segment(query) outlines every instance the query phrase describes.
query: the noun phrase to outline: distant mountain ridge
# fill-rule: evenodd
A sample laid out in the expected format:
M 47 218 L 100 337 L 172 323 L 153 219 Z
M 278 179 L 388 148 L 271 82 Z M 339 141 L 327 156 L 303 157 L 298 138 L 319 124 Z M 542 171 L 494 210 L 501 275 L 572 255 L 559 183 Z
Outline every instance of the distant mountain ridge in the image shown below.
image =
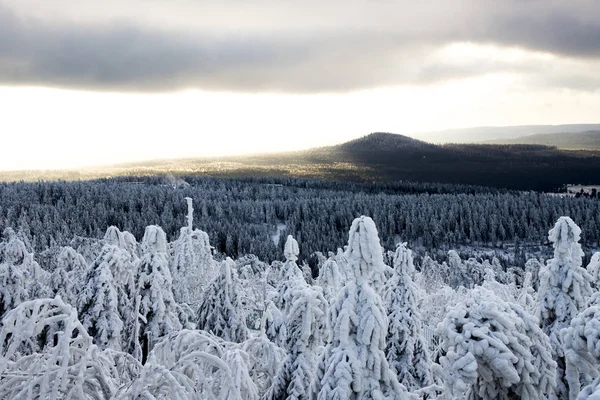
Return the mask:
M 410 134 L 413 138 L 434 143 L 478 143 L 490 141 L 514 139 L 521 137 L 540 134 L 557 133 L 571 133 L 591 131 L 596 131 L 600 130 L 600 124 L 566 124 L 562 125 L 534 125 L 477 127 L 426 132 Z
M 579 149 L 600 150 L 600 130 L 593 131 L 566 133 L 565 132 L 544 134 L 539 134 L 524 136 L 512 139 L 504 139 L 487 141 L 484 143 L 493 144 L 536 144 L 556 147 L 560 149 Z

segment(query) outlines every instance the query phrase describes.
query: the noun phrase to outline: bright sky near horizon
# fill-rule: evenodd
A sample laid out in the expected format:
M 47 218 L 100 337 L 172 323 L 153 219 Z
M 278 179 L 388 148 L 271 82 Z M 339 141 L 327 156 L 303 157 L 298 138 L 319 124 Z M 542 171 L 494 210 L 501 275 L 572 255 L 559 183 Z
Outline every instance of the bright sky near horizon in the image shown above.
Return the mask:
M 110 0 L 100 3 L 90 0 L 0 0 L 0 170 L 68 168 L 161 158 L 212 156 L 300 149 L 339 143 L 376 131 L 409 133 L 475 126 L 585 123 L 599 121 L 600 93 L 600 4 L 593 1 L 562 2 L 551 0 L 491 2 L 463 1 L 433 2 L 337 0 L 326 2 L 223 1 Z

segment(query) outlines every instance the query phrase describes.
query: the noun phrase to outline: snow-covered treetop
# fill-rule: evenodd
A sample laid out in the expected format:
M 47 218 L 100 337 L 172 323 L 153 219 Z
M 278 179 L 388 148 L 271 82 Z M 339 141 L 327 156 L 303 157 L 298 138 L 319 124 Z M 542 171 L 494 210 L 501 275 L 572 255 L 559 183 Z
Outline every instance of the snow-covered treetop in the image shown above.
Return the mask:
M 591 258 L 590 262 L 586 268 L 588 272 L 593 278 L 592 284 L 595 285 L 596 289 L 600 288 L 600 252 L 596 252 Z
M 386 268 L 383 261 L 383 255 L 377 230 L 374 222 L 370 217 L 362 216 L 354 220 L 350 229 L 348 247 L 346 251 L 346 255 L 351 270 L 358 284 L 370 278 L 374 272 L 381 272 Z
M 123 231 L 122 233 L 125 246 L 125 249 L 132 254 L 135 254 L 137 247 L 137 242 L 135 236 L 131 233 L 127 231 Z
M 10 227 L 8 227 L 4 229 L 3 234 L 4 239 L 8 242 L 16 238 L 16 234 L 14 230 Z
M 187 203 L 188 212 L 186 217 L 187 223 L 187 228 L 191 231 L 192 231 L 193 221 L 193 210 L 194 212 L 193 203 L 193 199 L 189 197 L 185 197 L 185 199 Z
M 123 235 L 119 229 L 115 226 L 110 226 L 107 230 L 104 236 L 104 241 L 108 244 L 119 246 L 119 247 L 124 248 L 125 244 Z
M 286 261 L 295 261 L 298 259 L 299 249 L 297 241 L 291 236 L 293 235 L 288 235 L 285 245 L 284 254 Z
M 10 263 L 14 265 L 22 264 L 25 258 L 28 253 L 25 245 L 23 241 L 15 237 L 8 242 L 8 243 L 4 249 L 4 257 L 5 261 Z
M 142 249 L 143 253 L 166 252 L 167 250 L 167 244 L 166 235 L 160 226 L 152 225 L 146 227 L 144 236 L 142 242 Z
M 393 261 L 396 271 L 402 274 L 412 274 L 415 270 L 413 261 L 412 250 L 409 249 L 406 242 L 398 244 L 395 252 Z
M 555 258 L 577 257 L 581 258 L 584 255 L 579 246 L 578 250 L 571 245 L 574 243 L 578 243 L 580 239 L 581 230 L 570 217 L 563 216 L 558 219 L 553 229 L 550 230 L 548 238 L 553 244 L 555 250 L 554 255 Z

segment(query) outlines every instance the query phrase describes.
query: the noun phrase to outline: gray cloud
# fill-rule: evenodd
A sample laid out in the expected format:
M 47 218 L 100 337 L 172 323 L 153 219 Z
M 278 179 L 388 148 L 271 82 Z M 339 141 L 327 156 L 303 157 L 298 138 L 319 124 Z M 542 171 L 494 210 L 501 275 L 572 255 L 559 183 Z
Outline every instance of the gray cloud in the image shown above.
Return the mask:
M 48 18 L 27 17 L 0 3 L 0 84 L 46 85 L 97 90 L 157 91 L 190 88 L 248 91 L 286 91 L 297 92 L 342 91 L 394 84 L 429 84 L 456 78 L 499 72 L 532 73 L 536 67 L 530 64 L 498 61 L 467 63 L 458 66 L 430 56 L 441 46 L 458 41 L 519 47 L 533 51 L 549 52 L 560 57 L 581 59 L 583 63 L 597 63 L 600 54 L 600 2 L 501 1 L 455 2 L 455 8 L 446 7 L 441 14 L 436 12 L 437 2 L 424 2 L 426 10 L 416 10 L 397 2 L 384 3 L 387 16 L 379 26 L 371 20 L 369 3 L 356 2 L 365 10 L 365 24 L 330 16 L 335 29 L 324 29 L 323 22 L 315 23 L 309 13 L 303 16 L 306 26 L 301 30 L 296 22 L 288 29 L 281 20 L 261 29 L 232 29 L 224 19 L 222 31 L 213 20 L 209 27 L 156 27 L 131 19 L 90 22 L 63 20 L 54 23 Z M 586 86 L 586 77 L 597 86 L 594 74 L 573 72 L 576 79 L 568 79 L 568 70 L 552 76 L 560 76 L 561 85 L 572 83 L 579 89 Z M 427 20 L 411 19 L 404 11 L 422 15 Z M 398 15 L 402 22 L 394 25 L 394 11 Z M 340 2 L 339 7 L 352 7 L 354 3 Z M 549 85 L 557 80 L 547 79 Z

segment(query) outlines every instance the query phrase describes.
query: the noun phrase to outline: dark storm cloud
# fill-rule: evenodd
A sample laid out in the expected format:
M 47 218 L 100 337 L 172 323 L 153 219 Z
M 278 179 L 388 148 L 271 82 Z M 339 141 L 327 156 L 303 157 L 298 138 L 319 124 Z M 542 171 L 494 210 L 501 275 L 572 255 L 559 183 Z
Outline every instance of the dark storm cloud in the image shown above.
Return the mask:
M 450 79 L 504 71 L 530 73 L 533 66 L 495 61 L 453 65 L 429 56 L 439 47 L 457 41 L 512 46 L 595 62 L 600 58 L 600 17 L 600 2 L 509 1 L 503 2 L 456 2 L 455 14 L 439 15 L 429 9 L 430 20 L 398 23 L 373 24 L 357 28 L 332 17 L 333 30 L 311 29 L 309 18 L 304 30 L 289 29 L 222 31 L 217 28 L 176 30 L 163 27 L 153 27 L 127 20 L 116 23 L 50 22 L 21 16 L 0 4 L 0 84 L 44 85 L 99 90 L 116 90 L 157 91 L 188 88 L 252 91 L 282 91 L 299 92 L 342 91 L 394 84 L 428 84 Z M 597 77 L 580 73 L 574 82 L 580 89 L 588 76 L 597 85 Z M 390 12 L 403 13 L 402 5 L 389 2 Z M 566 73 L 561 82 L 570 82 Z M 435 8 L 437 2 L 425 2 Z

